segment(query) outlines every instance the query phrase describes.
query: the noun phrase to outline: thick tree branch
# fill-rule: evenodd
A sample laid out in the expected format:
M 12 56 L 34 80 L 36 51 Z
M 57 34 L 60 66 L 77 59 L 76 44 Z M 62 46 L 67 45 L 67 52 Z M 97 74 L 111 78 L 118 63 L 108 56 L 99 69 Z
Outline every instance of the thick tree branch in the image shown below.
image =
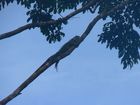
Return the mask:
M 11 37 L 15 35 L 28 29 L 29 29 L 42 26 L 43 25 L 48 25 L 55 24 L 61 21 L 60 20 L 60 18 L 56 20 L 51 20 L 47 22 L 34 23 L 30 23 L 20 27 L 12 31 L 4 33 L 0 35 L 0 40 Z M 67 21 L 72 17 L 80 13 L 85 10 L 91 6 L 96 4 L 96 3 L 100 1 L 98 0 L 91 0 L 88 4 L 78 9 L 73 12 L 62 18 L 61 19 L 63 21 Z
M 56 62 L 57 62 L 67 56 L 72 53 L 75 48 L 78 47 L 80 40 L 79 38 L 79 40 L 75 40 L 75 43 L 73 44 L 71 43 L 72 39 L 76 38 L 75 37 L 73 38 L 64 45 L 65 47 L 65 45 L 69 47 L 70 48 L 64 49 L 63 47 L 57 52 L 46 60 L 31 76 L 26 80 L 12 93 L 1 101 L 0 100 L 0 105 L 4 105 L 8 103 L 10 101 L 17 96 L 21 94 L 21 91 L 25 88 L 34 80 L 47 69 Z M 71 44 L 73 45 L 70 45 Z
M 89 34 L 96 23 L 101 19 L 109 14 L 113 12 L 117 9 L 122 7 L 129 2 L 128 1 L 128 0 L 125 1 L 127 2 L 124 2 L 117 6 L 111 10 L 107 12 L 102 12 L 104 13 L 100 14 L 93 19 L 88 26 L 85 31 L 82 35 L 78 37 L 78 40 L 74 40 L 74 44 L 71 44 L 71 43 L 75 37 L 73 38 L 65 44 L 64 45 L 60 50 L 46 60 L 32 75 L 26 80 L 12 93 L 6 97 L 2 100 L 0 101 L 0 105 L 5 105 L 10 101 L 20 94 L 22 93 L 20 92 L 24 89 L 41 74 L 52 65 L 57 62 L 58 62 L 62 59 L 66 57 L 71 54 L 74 50 L 74 49 L 78 47 L 82 42 Z M 69 45 L 69 46 L 67 49 L 66 46 L 67 46 Z

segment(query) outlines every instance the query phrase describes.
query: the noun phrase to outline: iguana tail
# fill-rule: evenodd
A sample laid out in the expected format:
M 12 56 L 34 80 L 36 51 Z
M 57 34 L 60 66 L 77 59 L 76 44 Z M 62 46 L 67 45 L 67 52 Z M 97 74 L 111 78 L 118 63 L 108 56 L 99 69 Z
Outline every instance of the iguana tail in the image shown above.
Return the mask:
M 58 73 L 58 65 L 59 61 L 58 60 L 55 64 L 55 68 Z

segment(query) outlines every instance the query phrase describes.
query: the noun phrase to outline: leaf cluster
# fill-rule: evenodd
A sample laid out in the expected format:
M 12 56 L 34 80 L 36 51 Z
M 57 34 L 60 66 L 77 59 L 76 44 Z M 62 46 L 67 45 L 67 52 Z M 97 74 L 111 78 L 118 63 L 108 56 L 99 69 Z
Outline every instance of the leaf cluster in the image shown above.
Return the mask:
M 103 33 L 100 34 L 98 42 L 105 43 L 106 43 L 106 47 L 111 49 L 114 48 L 118 50 L 118 57 L 121 58 L 121 62 L 124 66 L 124 69 L 129 66 L 131 69 L 133 66 L 133 64 L 137 64 L 140 59 L 139 48 L 140 50 L 140 36 L 138 32 L 136 31 L 134 27 L 140 28 L 140 1 L 138 0 L 132 1 L 134 0 L 132 0 L 129 4 L 122 8 L 121 8 L 108 16 L 111 18 L 111 22 L 106 23 L 103 28 Z M 111 5 L 106 9 L 111 9 L 115 4 L 115 2 L 109 2 L 106 5 Z M 102 9 L 104 6 L 101 7 L 99 12 L 103 11 Z M 118 2 L 122 2 L 122 0 L 118 0 Z M 106 19 L 106 18 L 107 17 L 103 18 Z M 105 0 L 108 1 L 110 0 Z M 117 5 L 117 0 L 116 3 Z M 104 4 L 105 5 L 105 2 Z
M 19 5 L 21 5 L 28 9 L 27 13 L 26 14 L 30 17 L 27 20 L 27 22 L 37 23 L 42 22 L 47 22 L 51 20 L 53 20 L 53 15 L 58 14 L 59 14 L 66 11 L 66 10 L 75 9 L 75 11 L 80 3 L 84 4 L 86 0 L 3 0 L 1 1 L 0 2 L 0 11 L 3 8 L 5 8 L 5 6 L 15 2 Z M 62 21 L 61 22 L 51 25 L 44 25 L 39 27 L 42 34 L 46 36 L 46 40 L 50 43 L 54 42 L 55 43 L 57 41 L 61 41 L 62 37 L 66 36 L 64 32 L 62 32 L 63 27 L 62 25 L 67 23 Z

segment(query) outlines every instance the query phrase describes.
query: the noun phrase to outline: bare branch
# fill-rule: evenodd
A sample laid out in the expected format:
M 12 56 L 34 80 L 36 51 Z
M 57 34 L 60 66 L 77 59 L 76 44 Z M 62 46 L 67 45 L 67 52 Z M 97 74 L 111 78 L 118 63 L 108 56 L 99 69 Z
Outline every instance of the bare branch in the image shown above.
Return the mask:
M 80 35 L 78 40 L 75 40 L 75 44 L 71 44 L 72 39 L 75 39 L 73 38 L 65 44 L 64 45 L 60 50 L 46 60 L 32 75 L 26 80 L 12 93 L 6 97 L 2 100 L 0 101 L 0 105 L 5 105 L 10 101 L 16 97 L 20 94 L 22 93 L 20 92 L 24 89 L 31 83 L 40 75 L 53 64 L 58 62 L 69 55 L 74 51 L 74 49 L 78 47 L 82 42 L 89 34 L 96 23 L 101 19 L 109 14 L 113 12 L 117 9 L 124 6 L 124 4 L 127 4 L 128 2 L 128 0 L 125 1 L 127 2 L 124 2 L 119 5 L 115 7 L 111 10 L 107 12 L 105 12 L 101 14 L 100 14 L 93 19 L 88 26 L 85 31 L 81 36 Z M 67 49 L 65 46 L 69 45 L 70 45 Z
M 51 20 L 47 22 L 35 23 L 30 23 L 20 27 L 12 31 L 4 33 L 0 35 L 0 40 L 11 37 L 15 35 L 28 29 L 29 29 L 42 26 L 43 25 L 48 25 L 55 24 L 61 21 L 60 20 L 60 18 L 56 20 Z M 88 4 L 78 9 L 73 12 L 62 18 L 61 19 L 63 21 L 67 21 L 72 17 L 76 15 L 90 7 L 90 6 L 95 5 L 98 0 L 91 0 Z
M 25 25 L 14 30 L 9 32 L 4 33 L 0 35 L 0 40 L 13 36 L 27 29 L 29 29 L 33 27 L 33 24 L 31 23 L 26 25 Z
M 88 4 L 76 10 L 65 17 L 64 16 L 64 20 L 67 20 L 76 15 L 87 9 L 91 6 L 96 5 L 96 3 L 102 1 L 100 0 L 91 0 Z

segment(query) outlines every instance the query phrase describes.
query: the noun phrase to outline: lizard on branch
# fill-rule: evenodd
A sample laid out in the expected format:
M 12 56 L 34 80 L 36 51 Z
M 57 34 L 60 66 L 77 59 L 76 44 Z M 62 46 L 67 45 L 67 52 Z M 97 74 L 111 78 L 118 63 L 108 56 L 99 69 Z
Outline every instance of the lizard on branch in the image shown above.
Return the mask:
M 74 37 L 61 47 L 59 51 L 55 54 L 57 56 L 55 57 L 59 57 L 62 58 L 60 57 L 64 55 L 62 54 L 68 53 L 69 54 L 76 48 L 77 48 L 81 39 L 81 37 L 80 36 L 76 36 Z M 60 60 L 56 61 L 55 66 L 55 67 L 57 71 L 57 67 L 59 62 L 59 61 Z

